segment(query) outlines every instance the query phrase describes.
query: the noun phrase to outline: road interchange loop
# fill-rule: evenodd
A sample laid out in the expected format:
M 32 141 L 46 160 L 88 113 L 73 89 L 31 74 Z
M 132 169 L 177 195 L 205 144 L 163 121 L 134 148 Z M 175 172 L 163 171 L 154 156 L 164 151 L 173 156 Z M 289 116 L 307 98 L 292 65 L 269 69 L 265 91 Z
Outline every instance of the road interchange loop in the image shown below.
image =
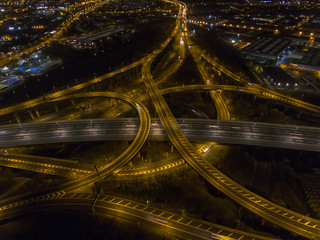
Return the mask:
M 6 199 L 0 202 L 1 209 L 7 209 L 13 206 L 12 202 L 20 201 L 32 197 L 62 190 L 67 191 L 94 183 L 105 178 L 107 176 L 111 174 L 115 173 L 120 170 L 120 168 L 133 158 L 139 151 L 145 142 L 148 136 L 150 130 L 151 120 L 148 111 L 145 106 L 141 104 L 135 100 L 125 95 L 120 94 L 116 93 L 106 92 L 92 92 L 88 93 L 84 93 L 62 96 L 54 101 L 61 101 L 69 99 L 82 98 L 115 98 L 126 102 L 132 106 L 136 109 L 139 115 L 140 119 L 140 124 L 138 133 L 136 137 L 128 148 L 119 156 L 115 160 L 103 167 L 99 169 L 99 173 L 93 173 L 77 179 L 43 191 L 41 192 L 29 193 L 22 195 Z
M 290 231 L 311 239 L 320 239 L 320 221 L 292 211 L 261 197 L 245 188 L 229 178 L 214 167 L 204 158 L 199 154 L 183 134 L 177 122 L 170 109 L 159 90 L 151 74 L 151 63 L 163 49 L 162 47 L 160 50 L 154 51 L 153 55 L 150 56 L 147 62 L 142 65 L 142 75 L 147 89 L 161 121 L 171 142 L 190 166 L 210 183 L 218 189 L 240 204 L 263 218 L 268 220 Z
M 204 158 L 199 154 L 182 133 L 178 124 L 157 86 L 153 80 L 150 72 L 151 64 L 156 57 L 167 45 L 171 38 L 160 49 L 155 51 L 143 60 L 145 60 L 142 66 L 142 73 L 143 79 L 165 129 L 170 140 L 186 161 L 203 177 L 215 187 L 243 206 L 260 216 L 292 232 L 311 239 L 320 239 L 320 221 L 297 213 L 273 203 L 251 192 L 238 184 L 220 172 L 215 168 Z M 149 133 L 151 120 L 146 108 L 131 98 L 124 95 L 113 93 L 85 93 L 62 96 L 83 88 L 77 85 L 71 90 L 63 90 L 46 98 L 52 100 L 58 97 L 55 101 L 86 97 L 109 97 L 118 98 L 129 103 L 137 109 L 140 117 L 140 126 L 138 134 L 130 147 L 113 162 L 99 170 L 99 175 L 95 174 L 89 174 L 89 175 L 44 191 L 39 197 L 39 193 L 33 193 L 10 198 L 0 202 L 0 214 L 5 216 L 5 211 L 11 211 L 16 207 L 20 207 L 32 199 L 41 199 L 51 193 L 61 193 L 61 191 L 67 191 L 96 182 L 108 175 L 116 172 L 136 154 L 146 140 Z M 30 100 L 27 104 L 0 109 L 0 115 L 7 114 L 18 110 L 25 109 L 35 106 L 41 102 L 41 99 Z M 303 106 L 300 102 L 294 106 L 317 112 L 319 107 L 315 108 L 308 104 Z M 178 2 L 172 2 L 180 5 L 180 10 L 186 8 L 185 4 Z M 277 94 L 275 96 L 280 99 L 289 99 Z M 101 78 L 95 78 L 96 82 L 101 81 Z M 182 19 L 186 20 L 184 15 Z
M 147 224 L 148 227 L 159 230 L 184 239 L 197 239 L 201 240 L 211 238 L 217 239 L 240 240 L 276 240 L 273 238 L 245 232 L 215 224 L 195 218 L 188 217 L 152 206 L 152 205 L 117 196 L 101 194 L 96 198 L 95 194 L 67 192 L 63 191 L 58 192 L 49 194 L 39 197 L 30 200 L 24 204 L 17 202 L 15 208 L 7 209 L 5 215 L 0 214 L 0 221 L 6 220 L 17 216 L 28 215 L 45 211 L 50 211 L 72 209 L 90 212 L 92 210 L 101 214 L 111 215 L 122 218 L 142 224 Z M 94 206 L 91 204 L 96 200 Z

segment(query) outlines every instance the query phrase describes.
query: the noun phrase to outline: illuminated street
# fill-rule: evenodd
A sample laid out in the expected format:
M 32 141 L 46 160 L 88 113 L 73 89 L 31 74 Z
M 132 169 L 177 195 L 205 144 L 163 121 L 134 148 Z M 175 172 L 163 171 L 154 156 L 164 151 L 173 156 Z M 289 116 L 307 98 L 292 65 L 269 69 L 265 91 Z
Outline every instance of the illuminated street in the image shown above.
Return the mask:
M 291 240 L 320 239 L 320 118 L 319 93 L 320 85 L 319 30 L 320 18 L 319 3 L 311 1 L 192 1 L 163 0 L 111 1 L 36 0 L 26 1 L 14 0 L 0 3 L 0 225 L 0 239 L 243 239 L 278 239 Z

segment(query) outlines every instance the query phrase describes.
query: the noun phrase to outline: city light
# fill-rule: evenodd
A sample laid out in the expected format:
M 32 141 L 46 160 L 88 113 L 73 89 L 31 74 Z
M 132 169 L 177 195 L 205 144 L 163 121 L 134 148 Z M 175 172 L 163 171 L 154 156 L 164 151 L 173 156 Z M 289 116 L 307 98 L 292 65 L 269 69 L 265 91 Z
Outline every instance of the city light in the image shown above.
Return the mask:
M 0 2 L 0 187 L 0 227 L 1 239 L 50 239 L 65 236 L 69 238 L 126 239 L 281 239 L 286 240 L 301 239 L 320 240 L 320 169 L 319 165 L 320 139 L 319 117 L 320 71 L 320 4 L 315 1 L 277 1 L 269 0 L 223 1 L 135 0 L 131 1 L 79 0 L 40 1 L 36 0 L 12 0 Z

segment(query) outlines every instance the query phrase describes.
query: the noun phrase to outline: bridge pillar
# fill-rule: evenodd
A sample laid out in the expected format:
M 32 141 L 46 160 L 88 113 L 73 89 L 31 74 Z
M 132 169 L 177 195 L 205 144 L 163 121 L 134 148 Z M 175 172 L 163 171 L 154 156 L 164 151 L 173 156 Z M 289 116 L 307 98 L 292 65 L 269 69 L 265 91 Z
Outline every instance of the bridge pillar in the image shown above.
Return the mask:
M 130 69 L 128 72 L 129 78 L 129 80 L 133 79 L 133 73 Z
M 300 118 L 302 114 L 302 110 L 300 110 L 298 114 L 298 120 Z
M 14 116 L 18 124 L 21 124 L 21 121 L 18 115 L 16 114 L 18 113 L 14 113 Z
M 75 107 L 75 102 L 73 98 L 71 101 L 70 99 L 70 101 L 73 107 L 74 105 Z
M 272 100 L 271 102 L 268 98 L 267 102 L 267 106 L 269 110 L 272 106 Z
M 126 71 L 124 75 L 125 81 L 130 80 L 130 78 L 129 71 Z
M 38 110 L 35 108 L 34 109 L 37 117 L 40 118 L 40 114 Z
M 240 101 L 242 101 L 243 98 L 243 93 L 240 93 Z M 229 98 L 231 98 L 229 97 Z M 230 95 L 229 95 L 230 96 Z
M 87 100 L 87 108 L 91 108 L 92 106 L 89 100 Z
M 36 119 L 35 118 L 35 117 L 31 110 L 28 110 L 28 112 L 32 120 Z
M 53 103 L 56 113 L 57 112 L 59 112 L 58 106 L 56 102 Z

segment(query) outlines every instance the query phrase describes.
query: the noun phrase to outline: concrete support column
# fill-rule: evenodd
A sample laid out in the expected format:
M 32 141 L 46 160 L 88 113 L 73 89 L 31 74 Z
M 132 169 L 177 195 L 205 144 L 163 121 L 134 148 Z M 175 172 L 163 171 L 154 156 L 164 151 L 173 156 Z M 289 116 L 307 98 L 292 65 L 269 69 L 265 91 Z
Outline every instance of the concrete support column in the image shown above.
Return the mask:
M 53 103 L 56 113 L 57 112 L 59 112 L 59 110 L 58 106 L 56 102 Z
M 32 120 L 35 120 L 35 117 L 31 110 L 28 110 L 28 112 Z
M 38 110 L 35 108 L 34 109 L 34 110 L 36 114 L 37 117 L 40 118 L 40 114 Z
M 21 124 L 21 121 L 18 115 L 16 114 L 18 113 L 14 113 L 14 116 L 18 124 Z
M 92 106 L 92 105 L 88 99 L 86 103 L 87 103 L 87 108 L 91 108 Z

